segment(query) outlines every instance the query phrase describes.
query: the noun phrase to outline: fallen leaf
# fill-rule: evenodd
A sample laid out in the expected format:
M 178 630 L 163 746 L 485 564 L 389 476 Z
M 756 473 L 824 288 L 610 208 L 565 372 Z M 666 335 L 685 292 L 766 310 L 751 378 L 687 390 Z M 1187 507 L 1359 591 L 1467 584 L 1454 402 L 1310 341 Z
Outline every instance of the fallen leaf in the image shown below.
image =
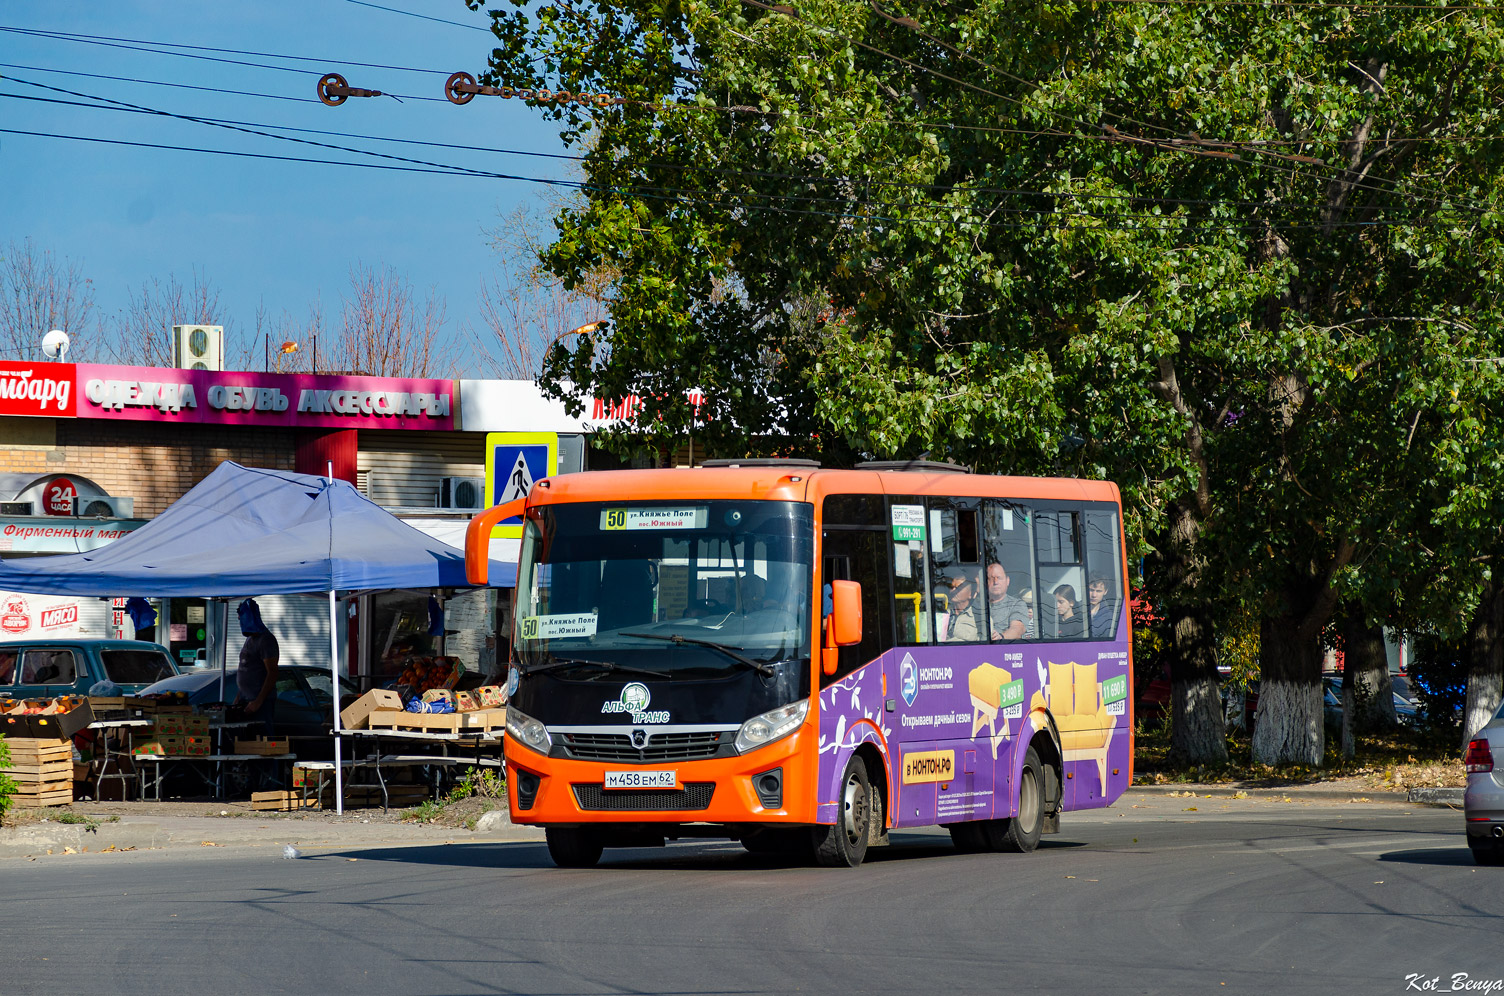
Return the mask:
M 1193 807 L 1185 807 L 1182 811 L 1198 811 L 1197 807 L 1191 806 Z
M 218 847 L 222 845 L 209 841 L 202 841 L 200 846 L 209 847 Z
M 352 858 L 348 858 L 347 861 L 351 862 L 355 862 L 359 859 Z
M 71 854 L 76 854 L 79 852 L 71 847 L 65 847 L 62 853 L 66 855 Z
M 1067 876 L 1063 876 L 1067 879 L 1073 879 L 1077 877 L 1073 875 L 1065 875 Z

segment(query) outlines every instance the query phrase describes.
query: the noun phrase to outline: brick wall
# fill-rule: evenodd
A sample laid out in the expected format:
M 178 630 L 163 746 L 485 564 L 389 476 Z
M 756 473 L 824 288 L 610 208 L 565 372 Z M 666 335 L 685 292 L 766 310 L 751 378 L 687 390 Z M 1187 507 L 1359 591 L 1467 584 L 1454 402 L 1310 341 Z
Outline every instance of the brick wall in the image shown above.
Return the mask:
M 78 419 L 56 421 L 56 448 L 51 450 L 13 449 L 0 439 L 0 469 L 44 473 L 72 472 L 90 479 L 111 495 L 135 497 L 134 517 L 145 518 L 157 515 L 226 459 L 248 466 L 293 470 L 296 448 L 294 430 L 117 422 Z M 18 465 L 42 456 L 41 464 Z

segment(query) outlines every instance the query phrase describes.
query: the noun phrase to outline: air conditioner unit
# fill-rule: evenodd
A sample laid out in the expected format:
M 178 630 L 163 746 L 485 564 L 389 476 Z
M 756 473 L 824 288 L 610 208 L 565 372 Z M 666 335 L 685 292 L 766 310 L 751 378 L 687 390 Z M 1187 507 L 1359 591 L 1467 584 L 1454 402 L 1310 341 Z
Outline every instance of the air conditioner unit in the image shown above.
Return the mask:
M 440 488 L 438 498 L 438 506 L 442 508 L 479 509 L 484 508 L 484 477 L 445 477 L 440 479 Z
M 0 503 L 0 515 L 25 516 L 33 516 L 35 507 L 33 502 L 27 501 L 6 501 Z
M 191 369 L 223 370 L 223 327 L 202 325 L 174 325 L 173 330 L 173 359 L 175 367 Z
M 114 518 L 133 518 L 134 497 L 79 497 L 74 500 L 74 515 L 81 517 Z

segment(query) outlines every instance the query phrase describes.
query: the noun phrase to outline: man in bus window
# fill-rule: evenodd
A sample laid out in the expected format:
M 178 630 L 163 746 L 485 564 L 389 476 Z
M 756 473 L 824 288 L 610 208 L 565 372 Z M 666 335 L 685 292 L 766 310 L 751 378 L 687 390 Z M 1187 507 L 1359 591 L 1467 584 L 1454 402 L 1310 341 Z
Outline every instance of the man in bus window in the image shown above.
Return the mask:
M 978 583 L 974 575 L 962 574 L 949 579 L 948 616 L 941 639 L 947 642 L 979 642 L 981 637 L 974 599 Z
M 990 636 L 993 641 L 1018 639 L 1025 636 L 1028 626 L 1028 608 L 1022 600 L 1008 594 L 1009 578 L 1001 563 L 993 562 L 988 564 L 986 571 L 990 621 Z

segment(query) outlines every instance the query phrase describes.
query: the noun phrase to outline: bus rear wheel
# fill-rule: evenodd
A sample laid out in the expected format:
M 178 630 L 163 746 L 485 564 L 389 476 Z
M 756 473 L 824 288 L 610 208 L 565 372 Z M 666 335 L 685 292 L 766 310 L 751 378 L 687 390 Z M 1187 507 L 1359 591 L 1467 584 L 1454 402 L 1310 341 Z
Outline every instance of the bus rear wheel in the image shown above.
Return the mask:
M 603 851 L 603 846 L 598 836 L 588 830 L 580 828 L 548 827 L 546 831 L 546 842 L 551 857 L 557 866 L 564 868 L 576 868 L 593 867 L 598 863 Z
M 817 864 L 829 867 L 858 867 L 864 859 L 868 845 L 872 815 L 872 791 L 865 764 L 860 757 L 852 756 L 843 775 L 840 808 L 836 824 L 829 826 L 816 826 L 812 832 Z

